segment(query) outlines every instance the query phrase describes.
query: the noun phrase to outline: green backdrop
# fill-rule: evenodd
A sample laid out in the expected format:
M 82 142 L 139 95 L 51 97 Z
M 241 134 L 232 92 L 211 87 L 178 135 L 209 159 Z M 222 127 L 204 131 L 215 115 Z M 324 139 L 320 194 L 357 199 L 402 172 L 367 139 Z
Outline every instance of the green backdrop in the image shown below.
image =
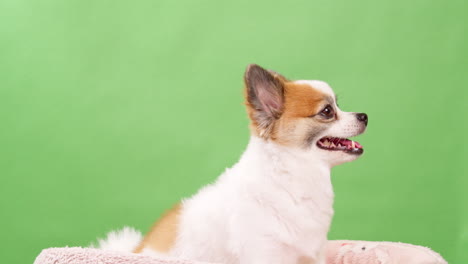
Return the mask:
M 42 248 L 87 245 L 110 230 L 127 225 L 146 231 L 163 210 L 215 179 L 225 168 L 236 162 L 248 142 L 247 120 L 241 93 L 243 72 L 247 63 L 256 63 L 275 70 L 293 79 L 320 79 L 328 81 L 338 94 L 342 110 L 368 112 L 370 119 L 368 132 L 358 139 L 365 147 L 365 155 L 357 161 L 333 169 L 333 180 L 336 192 L 335 215 L 330 238 L 401 241 L 428 246 L 439 252 L 451 263 L 468 263 L 468 193 L 466 139 L 467 108 L 465 91 L 468 84 L 467 1 L 384 0 L 334 1 L 213 1 L 1 0 L 0 5 L 0 197 L 2 231 L 0 249 L 1 263 L 31 263 Z

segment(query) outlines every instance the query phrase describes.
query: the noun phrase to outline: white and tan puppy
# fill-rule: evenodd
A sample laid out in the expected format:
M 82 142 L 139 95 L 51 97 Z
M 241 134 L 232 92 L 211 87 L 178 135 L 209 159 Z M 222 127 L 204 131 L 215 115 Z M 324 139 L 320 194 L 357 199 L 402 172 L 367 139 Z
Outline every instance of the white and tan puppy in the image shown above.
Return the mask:
M 209 262 L 228 263 L 301 263 L 324 264 L 327 235 L 333 214 L 333 191 L 330 178 L 330 171 L 333 166 L 357 159 L 363 152 L 362 146 L 356 142 L 346 139 L 363 133 L 367 124 L 367 115 L 362 113 L 344 112 L 337 107 L 335 95 L 329 85 L 321 81 L 291 81 L 280 75 L 256 65 L 249 65 L 245 73 L 246 99 L 247 111 L 250 118 L 251 137 L 247 148 L 237 164 L 223 173 L 216 182 L 205 187 L 192 197 L 182 201 L 157 222 L 152 229 L 133 251 L 139 253 L 156 253 L 182 258 Z

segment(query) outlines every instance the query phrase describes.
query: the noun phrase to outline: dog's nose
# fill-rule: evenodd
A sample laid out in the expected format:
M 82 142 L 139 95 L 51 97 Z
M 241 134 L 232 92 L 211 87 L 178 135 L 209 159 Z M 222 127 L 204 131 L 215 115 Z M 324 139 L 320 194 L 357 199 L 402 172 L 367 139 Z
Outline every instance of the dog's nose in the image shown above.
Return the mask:
M 359 121 L 364 122 L 367 127 L 368 122 L 368 118 L 367 114 L 363 113 L 357 113 L 356 116 Z

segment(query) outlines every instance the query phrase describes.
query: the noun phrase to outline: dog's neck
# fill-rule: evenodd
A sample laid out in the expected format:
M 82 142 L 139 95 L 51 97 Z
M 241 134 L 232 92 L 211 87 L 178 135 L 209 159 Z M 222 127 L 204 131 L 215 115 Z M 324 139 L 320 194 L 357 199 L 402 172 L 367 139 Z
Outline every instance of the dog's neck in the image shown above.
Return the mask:
M 320 158 L 319 153 L 309 150 L 289 147 L 278 144 L 271 141 L 252 136 L 246 150 L 242 156 L 239 162 L 233 169 L 239 169 L 240 175 L 237 177 L 248 178 L 244 181 L 255 182 L 262 184 L 273 185 L 282 189 L 289 193 L 296 202 L 302 202 L 305 200 L 315 200 L 319 199 L 329 201 L 323 204 L 326 207 L 330 206 L 333 201 L 333 190 L 331 185 L 330 172 L 330 165 Z

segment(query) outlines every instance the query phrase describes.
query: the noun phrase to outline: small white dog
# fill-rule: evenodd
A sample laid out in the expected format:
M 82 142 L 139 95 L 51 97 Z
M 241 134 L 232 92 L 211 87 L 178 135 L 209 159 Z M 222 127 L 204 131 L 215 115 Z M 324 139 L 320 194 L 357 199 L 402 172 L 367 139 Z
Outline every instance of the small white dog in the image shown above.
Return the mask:
M 338 108 L 335 95 L 329 85 L 321 81 L 291 81 L 275 72 L 264 69 L 257 65 L 249 65 L 245 73 L 246 99 L 247 110 L 251 121 L 251 139 L 239 162 L 222 174 L 215 183 L 205 187 L 192 197 L 181 202 L 158 221 L 144 239 L 140 241 L 139 235 L 127 230 L 115 237 L 101 243 L 104 248 L 111 248 L 123 241 L 136 253 L 154 253 L 200 261 L 224 263 L 298 263 L 323 264 L 328 232 L 333 213 L 333 191 L 329 172 L 333 166 L 357 159 L 364 151 L 359 143 L 346 139 L 363 133 L 367 125 L 367 115 L 362 113 L 344 112 Z

